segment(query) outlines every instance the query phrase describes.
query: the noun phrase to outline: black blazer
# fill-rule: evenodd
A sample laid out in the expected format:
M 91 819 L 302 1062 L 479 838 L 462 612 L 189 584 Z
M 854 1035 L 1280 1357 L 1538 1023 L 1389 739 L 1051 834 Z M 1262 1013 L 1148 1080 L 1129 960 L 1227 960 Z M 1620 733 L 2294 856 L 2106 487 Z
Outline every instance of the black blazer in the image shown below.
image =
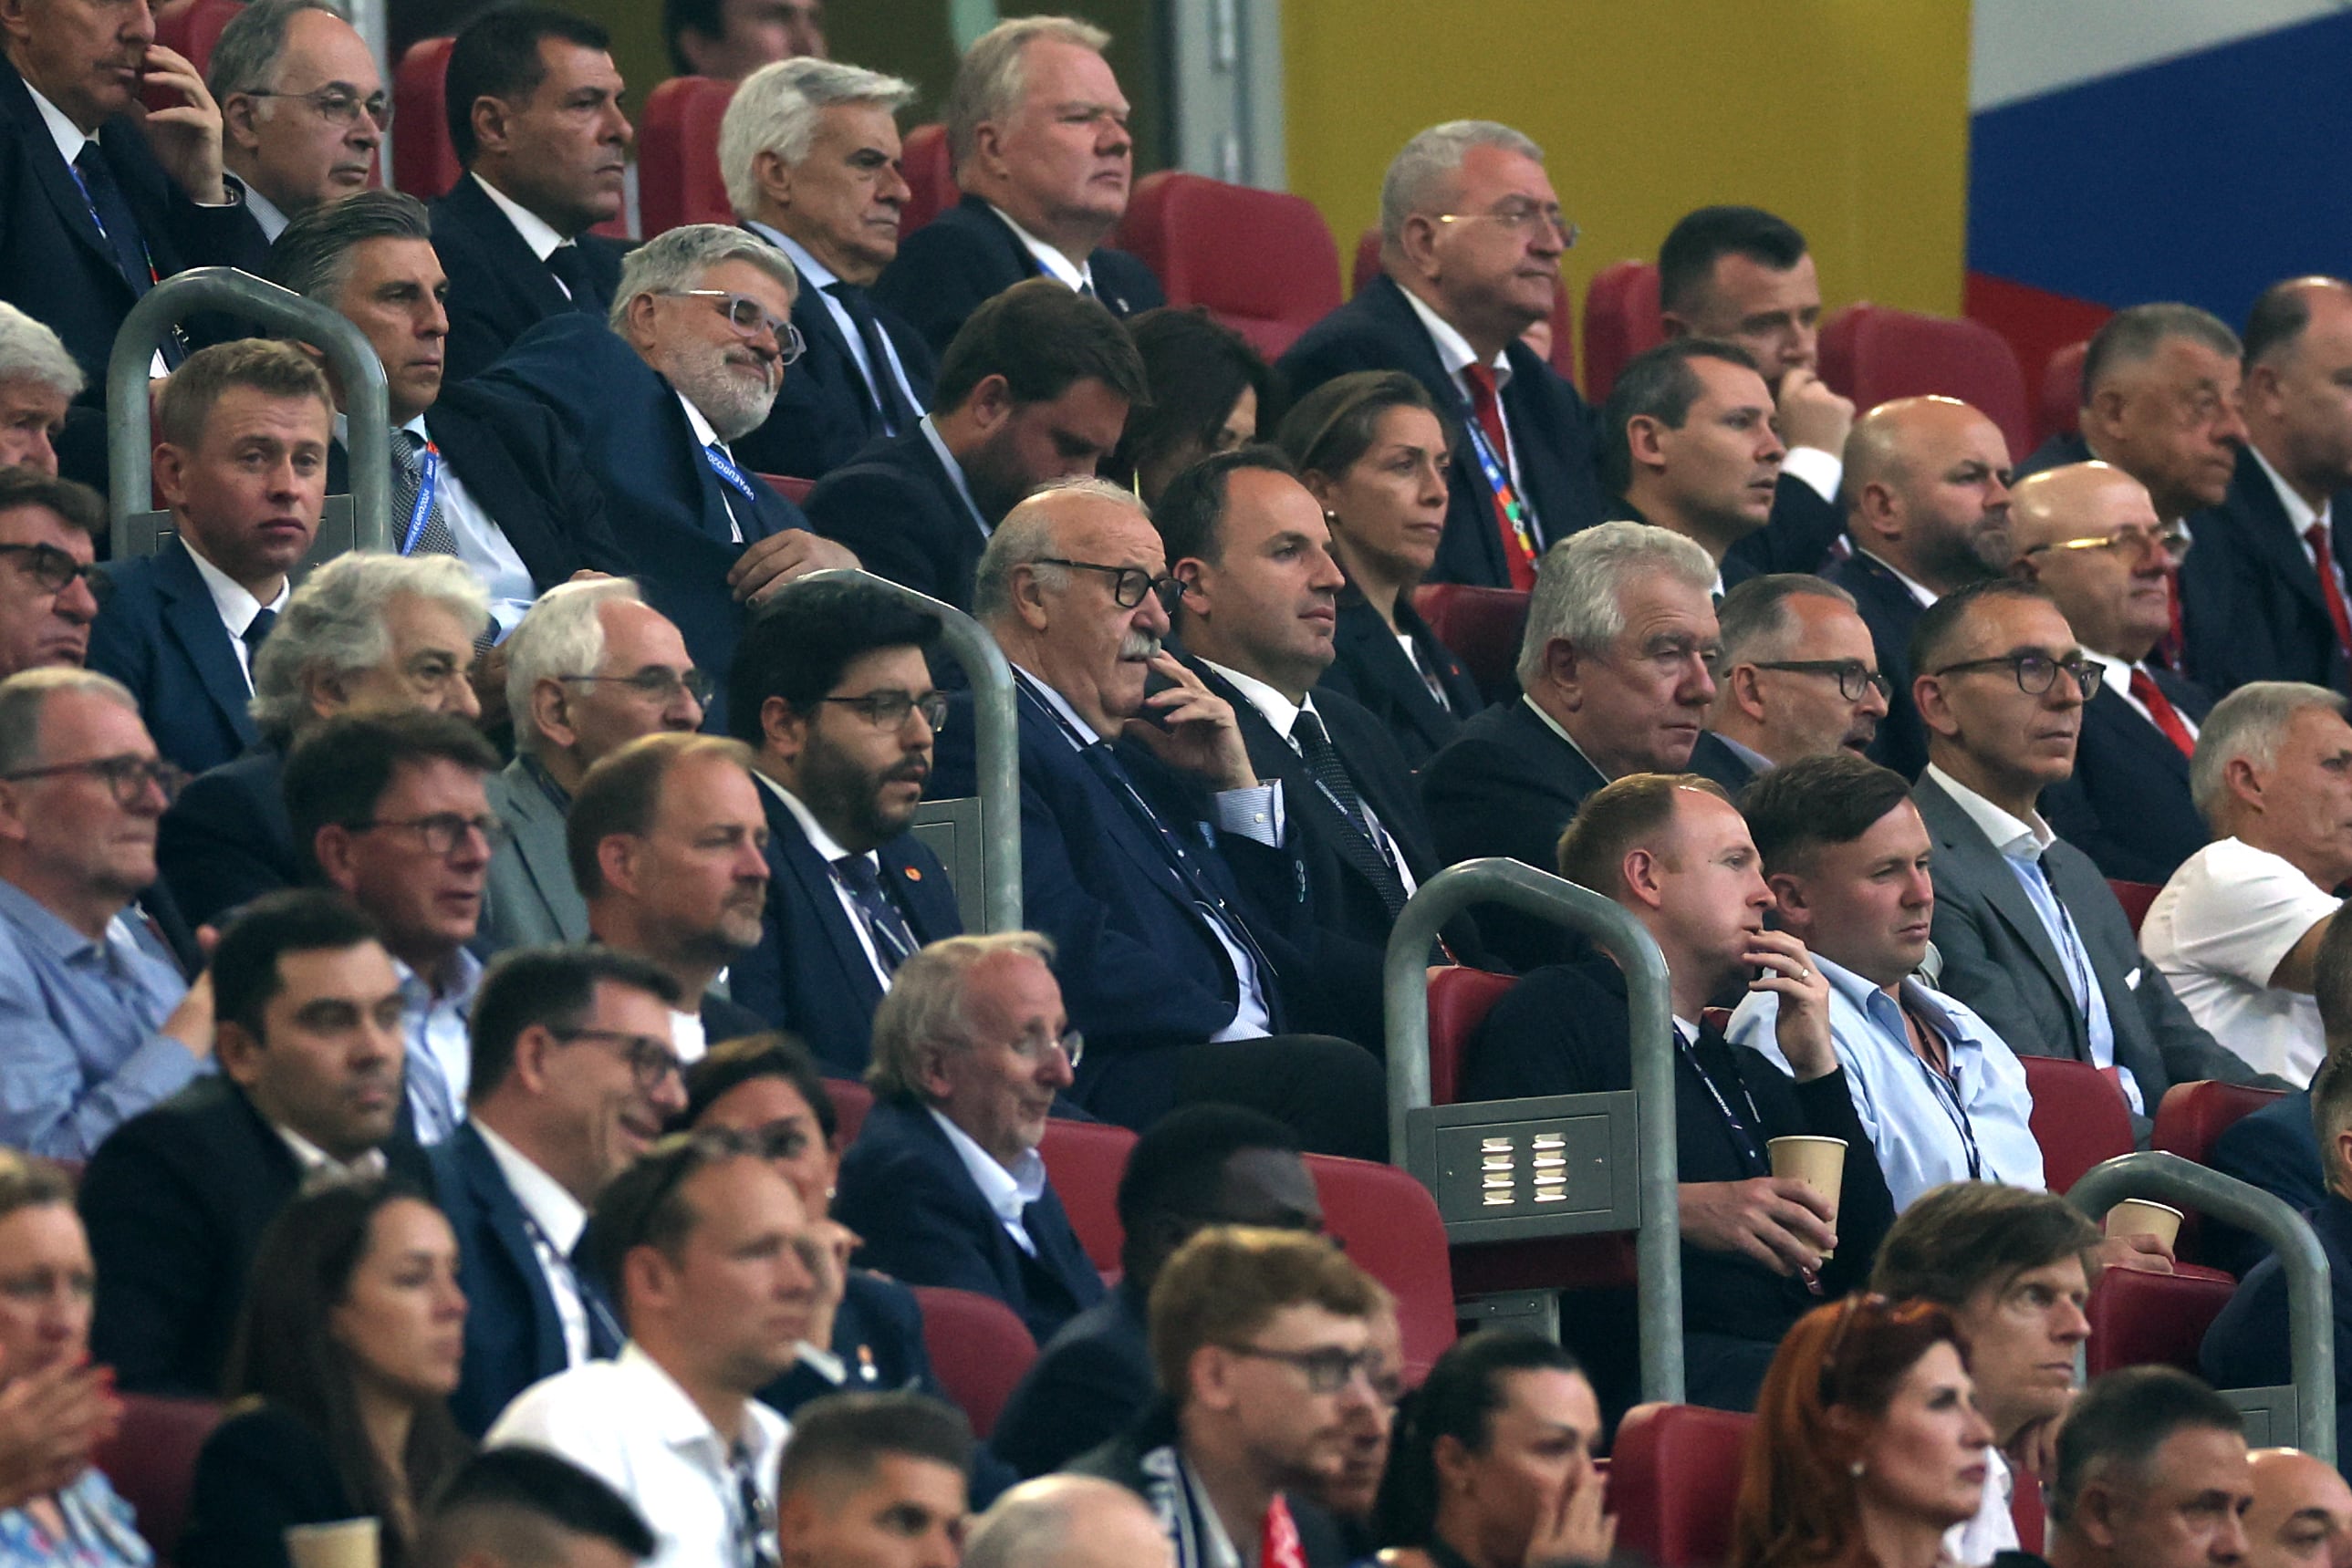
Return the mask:
M 971 1179 L 952 1145 L 926 1108 L 910 1101 L 877 1100 L 841 1163 L 833 1216 L 864 1239 L 856 1260 L 911 1285 L 952 1287 L 994 1297 L 1014 1310 L 1037 1342 L 1047 1340 L 1068 1319 L 1104 1298 L 1104 1285 L 1075 1234 L 1051 1183 L 1024 1216 L 1024 1226 L 1038 1250 L 1034 1258 L 1016 1245 Z
M 980 304 L 1020 282 L 1043 275 L 1037 262 L 1006 222 L 981 197 L 968 193 L 925 225 L 902 238 L 896 256 L 875 284 L 873 297 L 914 326 L 934 352 L 943 355 L 950 341 Z M 1127 253 L 1101 246 L 1087 258 L 1096 295 L 1115 316 L 1125 319 L 1167 303 L 1160 286 L 1142 261 Z
M 855 550 L 866 570 L 964 610 L 971 608 L 974 570 L 988 537 L 923 433 L 920 429 L 875 441 L 823 479 L 808 497 L 806 509 L 812 528 Z
M 836 320 L 811 280 L 803 278 L 791 315 L 806 346 L 803 357 L 788 369 L 771 414 L 762 425 L 732 444 L 740 460 L 757 472 L 819 479 L 849 462 L 870 444 L 886 436 L 882 414 Z M 931 350 L 910 322 L 876 300 L 873 305 L 877 321 L 905 371 L 908 392 L 918 413 L 929 410 L 936 365 Z
M 189 1498 L 187 1524 L 173 1558 L 179 1568 L 291 1568 L 283 1533 L 289 1526 L 336 1522 L 357 1516 L 364 1506 L 349 1493 L 337 1471 L 323 1434 L 290 1411 L 271 1403 L 244 1405 L 208 1437 L 198 1457 Z
M 579 314 L 603 326 L 605 309 L 616 291 L 626 246 L 598 235 L 582 234 L 575 242 L 604 298 L 593 307 L 572 300 L 477 179 L 462 173 L 449 192 L 431 204 L 433 245 L 449 282 L 449 330 L 445 348 L 445 384 L 459 383 L 482 372 L 534 324 L 558 314 Z
M 157 853 L 160 873 L 190 924 L 217 923 L 224 915 L 267 893 L 299 884 L 304 879 L 281 788 L 285 753 L 266 744 L 190 781 L 159 822 Z
M 1156 1387 L 1143 1296 L 1131 1281 L 1122 1281 L 1103 1301 L 1070 1320 L 1045 1343 L 1004 1405 L 989 1438 L 990 1448 L 1025 1479 L 1057 1471 L 1077 1456 L 1119 1436 L 1150 1406 Z
M 1454 654 L 1441 643 L 1412 607 L 1409 591 L 1400 595 L 1395 609 L 1395 632 L 1352 583 L 1340 591 L 1335 636 L 1335 660 L 1318 684 L 1318 693 L 1335 693 L 1353 699 L 1374 716 L 1410 765 L 1417 770 L 1457 733 L 1463 722 L 1486 706 L 1485 697 Z M 1396 641 L 1396 631 L 1410 634 L 1448 698 L 1441 706 Z
M 2105 877 L 2160 885 L 2210 838 L 2189 791 L 2189 759 L 2159 729 L 2110 686 L 2104 686 L 2084 710 L 2073 777 L 2043 791 L 2040 809 L 2057 834 L 2093 859 Z M 2192 722 L 2201 723 L 2211 706 L 2201 688 L 2159 667 L 2150 671 L 2160 691 Z
M 226 1077 L 201 1077 L 172 1098 L 124 1124 L 100 1146 L 84 1175 L 78 1202 L 101 1279 L 91 1333 L 93 1358 L 112 1366 L 124 1391 L 212 1396 L 219 1393 L 223 1366 L 261 1231 L 299 1188 L 300 1169 L 289 1145 Z M 413 1143 L 398 1136 L 385 1149 L 392 1170 L 423 1186 L 423 1156 Z
M 1576 390 L 1523 343 L 1514 341 L 1507 350 L 1512 375 L 1500 398 L 1521 474 L 1544 542 L 1554 543 L 1604 518 L 1606 499 L 1595 472 L 1596 422 Z M 1469 412 L 1403 289 L 1382 275 L 1302 336 L 1280 360 L 1280 368 L 1295 397 L 1351 371 L 1392 370 L 1412 373 L 1458 424 Z M 1491 493 L 1468 439 L 1458 440 L 1449 470 L 1450 507 L 1431 580 L 1502 587 L 1510 585 Z
M 2191 518 L 2192 549 L 2179 577 L 2188 673 L 2217 696 L 2255 679 L 2299 681 L 2352 693 L 2352 679 L 2324 600 L 2318 574 L 2274 487 L 2251 447 L 2241 451 L 2232 484 L 2223 504 Z M 2340 568 L 2352 559 L 2346 536 L 2352 524 L 2352 492 L 2346 492 L 2331 507 L 2331 544 Z
M 153 556 L 110 563 L 104 569 L 111 589 L 90 632 L 87 666 L 121 682 L 137 697 L 158 750 L 168 759 L 191 773 L 201 773 L 235 759 L 259 738 L 247 711 L 251 691 L 230 632 L 192 555 L 182 539 L 174 536 Z
M 1859 613 L 1871 632 L 1879 668 L 1892 685 L 1886 713 L 1866 754 L 1881 764 L 1915 781 L 1927 762 L 1926 732 L 1913 700 L 1909 645 L 1914 629 L 1926 609 L 1885 565 L 1858 551 L 1823 570 L 1822 576 L 1853 595 Z
M 1775 572 L 1818 573 L 1844 528 L 1842 508 L 1825 499 L 1805 480 L 1784 473 L 1778 479 L 1772 508 L 1767 525 L 1731 545 L 1720 568 L 1727 589 L 1750 577 Z
M 827 1073 L 861 1079 L 869 1061 L 868 1043 L 873 1015 L 884 991 L 835 890 L 832 871 L 810 843 L 797 818 L 764 782 L 760 789 L 771 835 L 765 851 L 771 871 L 761 942 L 729 967 L 730 997 L 772 1026 L 797 1033 Z M 919 945 L 963 932 L 953 886 L 943 865 L 910 831 L 879 848 L 880 877 Z
M 2214 1169 L 2275 1196 L 2298 1213 L 2307 1213 L 2327 1196 L 2326 1175 L 2312 1115 L 2309 1091 L 2293 1092 L 2238 1120 L 2215 1139 L 2205 1163 Z M 2204 1260 L 2242 1278 L 2272 1249 L 2252 1235 L 2207 1218 L 2202 1240 Z

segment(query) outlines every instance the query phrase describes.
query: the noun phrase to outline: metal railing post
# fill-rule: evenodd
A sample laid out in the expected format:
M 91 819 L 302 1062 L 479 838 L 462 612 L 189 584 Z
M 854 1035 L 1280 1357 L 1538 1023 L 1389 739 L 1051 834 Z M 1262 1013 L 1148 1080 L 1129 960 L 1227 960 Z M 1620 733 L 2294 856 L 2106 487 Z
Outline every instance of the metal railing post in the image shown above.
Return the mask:
M 1625 972 L 1628 991 L 1633 1086 L 1637 1097 L 1637 1179 L 1642 1218 L 1635 1241 L 1639 1291 L 1642 1398 L 1679 1403 L 1684 1396 L 1677 1154 L 1671 1002 L 1664 956 L 1647 932 L 1623 908 L 1589 890 L 1513 860 L 1488 857 L 1455 864 L 1422 884 L 1399 915 L 1385 953 L 1384 979 L 1391 1161 L 1409 1168 L 1407 1113 L 1430 1105 L 1427 956 L 1444 921 L 1475 904 L 1496 904 L 1579 931 L 1610 954 Z
M 392 549 L 390 426 L 387 381 L 380 361 L 364 336 L 335 310 L 234 267 L 210 267 L 182 272 L 156 285 L 127 315 L 110 352 L 108 381 L 110 515 L 116 559 L 129 553 L 128 521 L 148 509 L 152 490 L 152 436 L 148 380 L 154 353 L 166 336 L 190 314 L 212 309 L 250 320 L 272 332 L 315 345 L 323 352 L 343 394 L 348 419 L 347 450 L 358 549 Z
M 2334 1315 L 2328 1260 L 2313 1229 L 2290 1206 L 2271 1193 L 2169 1153 L 2142 1152 L 2108 1159 L 2083 1175 L 2065 1197 L 2096 1224 L 2115 1204 L 2134 1197 L 2188 1207 L 2259 1236 L 2274 1249 L 2285 1273 L 2288 1291 L 2289 1333 L 2298 1427 L 2297 1447 L 2332 1465 L 2336 1461 Z

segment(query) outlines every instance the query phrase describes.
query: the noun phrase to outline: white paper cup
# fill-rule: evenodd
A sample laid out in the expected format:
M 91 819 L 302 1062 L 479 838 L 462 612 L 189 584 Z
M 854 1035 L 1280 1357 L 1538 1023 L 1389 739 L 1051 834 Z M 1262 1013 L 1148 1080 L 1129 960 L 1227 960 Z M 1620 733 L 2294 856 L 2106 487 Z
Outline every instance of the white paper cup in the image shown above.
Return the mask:
M 380 1521 L 371 1516 L 325 1524 L 289 1526 L 285 1531 L 286 1545 L 293 1568 L 378 1568 L 380 1558 Z
M 2168 1249 L 2174 1246 L 2184 1217 L 2182 1211 L 2159 1203 L 2138 1199 L 2127 1199 L 2109 1208 L 2105 1218 L 2105 1234 L 2111 1239 L 2146 1234 L 2158 1238 Z
M 1848 1146 L 1843 1139 L 1814 1135 L 1790 1135 L 1769 1139 L 1767 1147 L 1774 1177 L 1797 1180 L 1817 1195 L 1828 1206 L 1833 1224 L 1842 1186 L 1843 1167 Z M 1825 1252 L 1823 1260 L 1835 1256 Z

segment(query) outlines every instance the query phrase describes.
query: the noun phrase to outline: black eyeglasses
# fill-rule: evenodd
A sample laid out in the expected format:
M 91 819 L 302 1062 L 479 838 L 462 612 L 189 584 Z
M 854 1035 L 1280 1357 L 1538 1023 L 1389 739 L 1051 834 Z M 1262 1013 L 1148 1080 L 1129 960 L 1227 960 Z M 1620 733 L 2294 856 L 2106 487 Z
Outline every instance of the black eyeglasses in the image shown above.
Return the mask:
M 342 85 L 332 85 L 304 93 L 253 90 L 244 95 L 258 99 L 281 98 L 305 102 L 323 119 L 346 127 L 355 125 L 363 111 L 380 131 L 391 128 L 394 104 L 382 90 L 363 98 L 352 89 Z
M 604 1029 L 585 1027 L 551 1032 L 559 1042 L 566 1045 L 584 1040 L 615 1046 L 634 1073 L 640 1091 L 651 1092 L 672 1075 L 682 1074 L 684 1064 L 668 1042 L 655 1037 Z
M 92 775 L 105 781 L 119 807 L 128 809 L 137 805 L 150 787 L 159 790 L 166 805 L 174 800 L 190 777 L 183 769 L 161 758 L 122 755 L 82 761 L 45 766 L 0 775 L 0 781 L 16 782 L 76 774 Z
M 1891 698 L 1893 683 L 1881 673 L 1868 668 L 1858 660 L 1797 660 L 1787 661 L 1756 662 L 1753 665 L 1756 669 L 1832 676 L 1837 682 L 1841 696 L 1847 701 L 1859 701 L 1866 689 L 1875 690 L 1882 699 Z
M 885 689 L 853 697 L 825 696 L 820 701 L 845 706 L 858 714 L 869 725 L 883 730 L 896 730 L 904 725 L 910 713 L 920 713 L 928 727 L 935 734 L 943 729 L 950 707 L 949 698 L 935 691 L 918 697 L 902 689 Z
M 715 692 L 715 680 L 707 673 L 692 667 L 682 672 L 655 665 L 626 675 L 565 674 L 555 678 L 568 684 L 616 684 L 627 686 L 638 695 L 665 707 L 675 701 L 681 692 L 693 697 L 698 706 L 707 706 Z
M 1036 563 L 1107 573 L 1114 579 L 1112 589 L 1115 602 L 1121 608 L 1131 609 L 1139 605 L 1147 593 L 1156 594 L 1164 609 L 1172 615 L 1186 591 L 1181 580 L 1170 576 L 1156 577 L 1142 569 L 1103 564 L 1062 558 L 1039 558 Z
M 79 561 L 66 550 L 46 543 L 0 543 L 0 553 L 22 556 L 19 568 L 44 593 L 60 593 L 77 579 L 82 579 L 96 595 L 108 581 L 104 573 L 96 564 Z
M 2104 667 L 2079 653 L 2063 661 L 2035 651 L 1959 662 L 1928 673 L 1934 676 L 2000 668 L 2010 670 L 2022 694 L 2038 696 L 2050 693 L 2061 670 L 2074 678 L 2083 700 L 2088 702 L 2101 687 L 2105 673 Z
M 1362 1377 L 1377 1396 L 1380 1393 L 1379 1375 L 1382 1357 L 1376 1349 L 1350 1351 L 1332 1346 L 1300 1351 L 1284 1350 L 1239 1343 L 1223 1346 L 1231 1354 L 1279 1363 L 1301 1372 L 1309 1392 L 1325 1396 L 1341 1392 L 1356 1378 Z
M 495 852 L 509 840 L 512 830 L 505 821 L 495 815 L 467 816 L 453 812 L 436 813 L 404 820 L 367 819 L 344 824 L 351 831 L 388 831 L 405 832 L 416 838 L 429 853 L 445 857 L 454 852 L 469 833 L 479 834 L 488 851 Z

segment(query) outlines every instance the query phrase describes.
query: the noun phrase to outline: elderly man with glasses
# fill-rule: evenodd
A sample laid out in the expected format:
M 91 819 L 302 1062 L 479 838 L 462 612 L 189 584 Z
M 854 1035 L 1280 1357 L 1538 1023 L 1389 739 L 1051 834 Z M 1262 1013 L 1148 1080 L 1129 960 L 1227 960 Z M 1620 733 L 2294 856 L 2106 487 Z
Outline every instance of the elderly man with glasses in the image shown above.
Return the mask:
M 85 662 L 102 577 L 93 565 L 96 540 L 106 525 L 103 498 L 87 487 L 30 465 L 0 467 L 0 678 L 42 666 L 81 666 Z
M 2114 1081 L 2144 1141 L 2163 1092 L 2174 1082 L 2210 1078 L 2280 1085 L 2262 1078 L 2194 1021 L 2160 972 L 2140 956 L 2129 921 L 2090 857 L 2060 838 L 2036 808 L 2043 791 L 2071 776 L 2085 704 L 2100 693 L 2106 669 L 2085 653 L 2048 593 L 2015 580 L 1989 580 L 1946 596 L 1922 615 L 1911 644 L 1915 700 L 1929 737 L 1929 763 L 1914 797 L 1933 841 L 1934 942 L 1942 957 L 1938 987 L 1975 1011 L 2017 1052 L 2091 1061 Z
M 1755 775 L 1804 758 L 1864 752 L 1888 713 L 1892 685 L 1881 671 L 1869 630 L 1848 591 L 1809 574 L 1776 573 L 1749 579 L 1727 593 L 1717 609 L 1722 645 L 1715 668 L 1717 692 L 1707 727 Z
M 221 34 L 211 54 L 206 83 L 223 115 L 223 164 L 243 184 L 247 206 L 273 242 L 293 217 L 366 188 L 381 144 L 392 120 L 392 106 L 369 46 L 331 0 L 257 0 L 239 11 Z

